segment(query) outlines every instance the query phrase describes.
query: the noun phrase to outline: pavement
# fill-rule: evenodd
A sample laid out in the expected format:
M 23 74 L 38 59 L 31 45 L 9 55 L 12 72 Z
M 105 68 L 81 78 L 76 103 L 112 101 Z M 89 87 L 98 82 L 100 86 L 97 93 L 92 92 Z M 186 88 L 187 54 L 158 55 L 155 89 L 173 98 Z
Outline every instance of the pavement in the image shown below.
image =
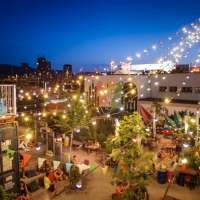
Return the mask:
M 104 175 L 100 166 L 96 171 L 90 174 L 84 182 L 84 189 L 81 191 L 77 191 L 63 192 L 59 195 L 53 198 L 53 199 L 58 200 L 111 200 L 111 194 L 115 191 L 115 187 L 111 184 L 112 178 L 112 174 L 110 173 Z M 168 195 L 177 199 L 178 200 L 200 200 L 200 187 L 193 190 L 188 189 L 190 188 L 178 186 L 177 184 L 172 184 L 168 192 Z M 164 194 L 168 184 L 159 184 L 154 180 L 149 183 L 148 189 L 150 196 L 150 200 L 161 200 Z M 72 155 L 76 155 L 78 162 L 82 162 L 86 159 L 89 160 L 90 164 L 97 164 L 99 159 L 99 154 L 93 153 L 89 154 L 81 149 L 73 151 Z M 42 188 L 35 192 L 31 196 L 32 200 L 36 200 L 40 199 L 44 200 L 48 200 L 52 199 L 52 197 L 49 192 Z M 32 156 L 32 159 L 27 167 L 27 168 L 32 169 L 36 167 L 37 163 L 37 157 L 41 156 L 41 154 L 44 154 L 45 148 L 41 148 L 39 152 L 33 149 L 29 152 Z
M 58 196 L 52 199 L 59 200 L 111 200 L 111 196 L 115 189 L 113 185 L 111 183 L 112 177 L 111 179 L 111 174 L 103 175 L 103 174 L 100 168 L 97 171 L 90 175 L 89 176 L 84 189 L 83 191 L 79 191 L 63 192 Z M 181 187 L 175 184 L 171 186 L 167 195 L 173 197 L 179 200 L 200 200 L 200 188 L 198 188 L 194 190 L 189 190 L 189 189 L 185 187 Z M 167 184 L 162 185 L 157 183 L 156 181 L 153 181 L 149 184 L 148 189 L 150 196 L 150 200 L 161 200 L 165 192 L 167 185 Z M 43 199 L 41 200 L 49 200 L 51 199 L 49 194 L 46 190 L 42 189 L 39 193 L 38 191 L 32 196 L 33 200 Z
M 77 191 L 63 192 L 59 195 L 52 199 L 58 200 L 111 200 L 111 194 L 115 191 L 115 187 L 111 184 L 112 178 L 111 172 L 105 175 L 102 172 L 101 166 L 96 171 L 90 174 L 84 182 L 84 189 L 81 191 Z M 200 200 L 200 188 L 196 188 L 195 190 L 191 190 L 187 187 L 183 187 L 173 184 L 169 190 L 168 195 L 175 198 L 179 200 Z M 161 200 L 164 194 L 168 184 L 162 184 L 164 185 L 159 184 L 154 180 L 149 183 L 148 189 L 150 196 L 150 200 Z M 86 159 L 90 160 L 90 164 L 97 163 L 98 156 L 94 153 L 88 155 L 85 151 L 80 150 L 78 151 L 74 151 L 73 154 L 76 154 L 79 161 Z M 44 200 L 49 200 L 53 198 L 50 195 L 45 189 L 41 189 L 32 194 L 32 199 L 35 200 L 41 199 Z

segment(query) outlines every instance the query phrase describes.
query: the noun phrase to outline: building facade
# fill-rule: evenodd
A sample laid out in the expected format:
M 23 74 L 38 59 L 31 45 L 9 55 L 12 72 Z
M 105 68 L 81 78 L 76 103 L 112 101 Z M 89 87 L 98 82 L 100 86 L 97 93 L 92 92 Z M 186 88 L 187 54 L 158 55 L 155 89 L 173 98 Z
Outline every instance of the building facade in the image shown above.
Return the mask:
M 199 103 L 200 99 L 200 73 L 170 73 L 172 74 L 165 73 L 167 74 L 145 75 L 125 75 L 123 74 L 111 75 L 85 76 L 84 87 L 85 93 L 87 94 L 88 100 L 92 101 L 96 106 L 103 107 L 111 107 L 113 101 L 121 101 L 121 104 L 125 110 L 133 111 L 138 109 L 138 106 L 143 105 L 146 108 L 150 109 L 151 105 L 155 100 L 163 104 L 168 108 L 170 113 L 172 113 L 176 110 L 191 110 L 189 111 L 194 112 L 200 107 Z M 116 88 L 119 83 L 123 84 L 122 89 L 122 94 L 119 99 L 114 99 L 116 95 L 115 92 Z M 132 100 L 124 101 L 128 94 L 133 94 Z M 127 83 L 131 86 L 128 92 L 124 90 Z M 129 105 L 133 100 L 134 96 L 134 102 L 137 106 Z M 168 100 L 167 104 L 165 101 L 166 97 Z M 135 92 L 134 92 L 132 88 L 135 88 Z

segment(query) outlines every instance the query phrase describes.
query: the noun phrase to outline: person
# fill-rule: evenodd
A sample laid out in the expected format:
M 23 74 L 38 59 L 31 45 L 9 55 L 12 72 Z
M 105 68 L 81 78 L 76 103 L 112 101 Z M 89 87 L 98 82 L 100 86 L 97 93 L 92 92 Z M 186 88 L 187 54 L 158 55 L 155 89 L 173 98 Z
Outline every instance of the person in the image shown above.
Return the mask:
M 52 184 L 53 183 L 56 181 L 56 178 L 53 170 L 51 169 L 49 172 L 48 177 Z
M 49 172 L 48 171 L 44 177 L 44 185 L 45 189 L 46 189 L 51 192 L 54 192 L 55 190 L 55 186 L 54 185 L 50 180 L 48 176 L 49 176 Z
M 20 183 L 20 196 L 16 199 L 19 200 L 30 200 L 30 195 L 29 197 L 28 190 L 26 185 L 22 180 Z
M 64 180 L 63 179 L 63 172 L 59 166 L 55 171 L 54 174 L 55 179 L 58 181 Z
M 70 174 L 69 179 L 71 188 L 74 189 L 76 188 L 76 184 L 80 181 L 81 176 L 80 171 L 78 167 L 79 166 L 73 165 L 72 166 L 70 170 Z
M 62 172 L 62 178 L 63 180 L 67 180 L 68 176 L 67 178 L 67 172 L 66 168 L 64 164 L 60 164 L 59 167 L 59 168 Z
M 47 172 L 51 171 L 52 167 L 53 169 L 53 164 L 51 160 L 49 159 L 48 159 L 44 161 L 40 169 L 41 172 Z

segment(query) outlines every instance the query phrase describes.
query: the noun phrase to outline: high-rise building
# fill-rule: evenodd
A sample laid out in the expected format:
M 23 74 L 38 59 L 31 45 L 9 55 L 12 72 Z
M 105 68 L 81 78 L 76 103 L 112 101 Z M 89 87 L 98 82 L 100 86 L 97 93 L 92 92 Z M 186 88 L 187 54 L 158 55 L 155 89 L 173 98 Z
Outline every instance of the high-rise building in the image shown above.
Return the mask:
M 24 74 L 28 75 L 33 71 L 30 67 L 28 63 L 21 63 L 21 66 L 22 74 Z
M 65 64 L 63 67 L 63 71 L 64 79 L 66 80 L 70 80 L 72 77 L 72 65 L 70 64 Z
M 42 57 L 38 57 L 37 62 L 37 70 L 38 72 L 43 73 L 51 70 L 51 66 L 50 62 L 45 59 L 47 58 Z
M 48 60 L 45 60 L 47 59 L 43 57 L 39 57 L 37 60 L 37 73 L 40 79 L 40 81 L 45 82 L 49 81 L 52 77 L 51 64 Z

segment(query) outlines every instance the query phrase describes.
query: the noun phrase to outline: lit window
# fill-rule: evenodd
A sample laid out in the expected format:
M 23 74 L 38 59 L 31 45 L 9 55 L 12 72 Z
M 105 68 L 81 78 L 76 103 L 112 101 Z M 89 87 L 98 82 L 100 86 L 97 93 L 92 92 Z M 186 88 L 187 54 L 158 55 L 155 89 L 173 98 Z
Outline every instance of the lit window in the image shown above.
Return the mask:
M 166 92 L 167 91 L 167 87 L 165 86 L 160 86 L 159 88 L 159 92 Z
M 176 86 L 173 86 L 169 87 L 169 92 L 177 92 L 177 87 Z
M 184 93 L 192 93 L 192 87 L 182 87 L 182 88 L 181 92 Z
M 195 93 L 200 94 L 200 87 L 195 87 L 194 89 Z

